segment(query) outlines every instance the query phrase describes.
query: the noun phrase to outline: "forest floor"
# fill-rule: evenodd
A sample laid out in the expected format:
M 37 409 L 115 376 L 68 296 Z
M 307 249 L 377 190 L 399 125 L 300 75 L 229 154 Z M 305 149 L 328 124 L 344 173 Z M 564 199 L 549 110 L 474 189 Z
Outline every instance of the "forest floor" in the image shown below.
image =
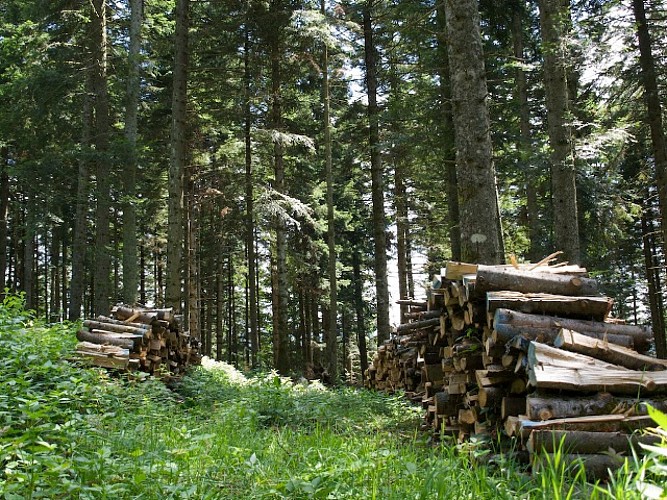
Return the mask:
M 494 467 L 479 465 L 478 460 L 490 447 L 471 444 L 462 447 L 447 441 L 437 443 L 419 431 L 421 409 L 409 405 L 404 399 L 352 388 L 327 389 L 318 384 L 298 384 L 270 373 L 247 377 L 226 364 L 206 360 L 171 388 L 156 378 L 109 374 L 106 370 L 85 367 L 72 359 L 77 324 L 41 325 L 23 312 L 19 301 L 8 300 L 0 310 L 0 498 L 148 498 L 307 498 L 410 499 L 623 498 L 647 498 L 638 493 L 636 471 L 622 471 L 606 485 L 590 485 L 581 478 L 569 479 L 562 461 L 533 477 L 509 458 L 496 460 Z

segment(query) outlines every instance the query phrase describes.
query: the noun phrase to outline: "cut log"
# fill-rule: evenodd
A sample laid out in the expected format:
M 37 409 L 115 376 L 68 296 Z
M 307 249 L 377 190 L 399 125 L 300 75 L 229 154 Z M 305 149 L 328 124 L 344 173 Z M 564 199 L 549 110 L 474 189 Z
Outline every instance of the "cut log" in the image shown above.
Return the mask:
M 474 407 L 472 408 L 465 408 L 459 409 L 458 414 L 458 419 L 459 423 L 470 424 L 474 424 L 477 420 L 478 416 Z
M 474 371 L 477 384 L 480 388 L 485 387 L 489 387 L 511 383 L 516 377 L 514 373 L 510 371 L 479 370 Z
M 620 345 L 626 345 L 622 341 L 618 341 L 612 336 L 621 335 L 631 337 L 633 341 L 634 349 L 641 353 L 647 352 L 652 345 L 652 332 L 650 328 L 641 326 L 616 324 L 556 317 L 528 314 L 501 308 L 494 313 L 494 334 L 501 343 L 508 343 L 515 335 L 520 334 L 532 340 L 541 336 L 544 343 L 553 343 L 561 328 L 572 330 L 591 337 L 602 338 L 606 335 L 609 341 Z
M 451 261 L 447 263 L 445 268 L 441 269 L 441 276 L 449 280 L 462 280 L 463 275 L 476 274 L 479 267 L 506 270 L 517 270 L 529 272 L 578 275 L 585 276 L 588 270 L 577 265 L 548 265 L 549 260 L 546 261 L 538 264 L 524 263 L 518 264 L 518 269 L 511 265 L 507 265 L 489 266 L 458 262 Z
M 416 330 L 422 329 L 429 328 L 440 325 L 440 321 L 439 316 L 438 318 L 434 318 L 402 324 L 397 327 L 396 331 L 400 333 Z
M 518 416 L 524 413 L 526 408 L 526 397 L 502 397 L 501 412 L 501 418 L 505 419 L 509 416 Z
M 582 467 L 585 474 L 585 479 L 590 482 L 601 481 L 608 479 L 612 471 L 619 469 L 627 458 L 612 454 L 575 454 L 555 456 L 550 454 L 531 454 L 533 474 L 539 474 L 542 468 L 552 468 L 553 464 L 559 462 L 566 465 L 566 471 L 573 477 L 581 473 Z
M 478 402 L 479 406 L 483 408 L 500 406 L 502 400 L 505 393 L 505 391 L 498 387 L 480 387 L 478 394 Z
M 529 452 L 534 453 L 544 452 L 549 453 L 554 453 L 558 451 L 568 454 L 597 454 L 611 451 L 631 455 L 633 451 L 642 454 L 643 449 L 639 444 L 653 445 L 660 442 L 659 436 L 632 434 L 618 431 L 610 432 L 576 431 L 550 430 L 536 430 L 531 433 L 526 446 Z
M 529 370 L 540 370 L 549 367 L 554 367 L 572 369 L 594 369 L 604 373 L 608 371 L 626 371 L 631 372 L 631 370 L 585 355 L 560 349 L 538 342 L 531 342 L 529 345 L 527 356 Z
M 143 337 L 132 334 L 111 333 L 99 333 L 99 331 L 90 332 L 83 330 L 79 330 L 76 335 L 78 340 L 102 345 L 107 344 L 124 348 L 130 350 L 141 344 Z
M 76 347 L 77 352 L 84 352 L 91 353 L 104 354 L 110 356 L 119 356 L 123 357 L 131 355 L 130 354 L 129 350 L 118 346 L 108 345 L 101 345 L 94 343 L 84 341 L 78 343 Z
M 649 393 L 667 393 L 667 371 L 651 372 L 632 371 L 624 368 L 599 370 L 600 368 L 583 366 L 576 367 L 544 366 L 528 369 L 529 385 L 539 389 L 549 389 L 588 392 L 609 392 L 615 394 L 620 394 L 640 396 Z
M 653 426 L 653 421 L 648 417 L 644 416 L 638 417 L 626 416 L 622 414 L 607 414 L 609 415 L 588 416 L 556 419 L 544 421 L 532 421 L 527 418 L 518 418 L 517 428 L 523 439 L 528 439 L 531 431 L 538 430 L 562 430 L 573 431 L 578 430 L 600 432 L 613 432 L 624 430 Z
M 570 397 L 561 395 L 555 396 L 547 394 L 537 394 L 529 395 L 526 400 L 526 414 L 529 419 L 537 421 L 564 418 L 610 414 L 619 407 L 619 399 L 608 393 L 599 393 L 593 397 L 577 396 Z M 628 408 L 621 408 L 622 412 Z
M 510 309 L 526 313 L 542 314 L 599 321 L 603 321 L 609 314 L 613 304 L 613 300 L 607 297 L 588 296 L 582 297 L 576 297 L 561 295 L 554 295 L 542 293 L 525 293 L 509 291 L 493 291 L 487 293 L 486 302 L 488 312 L 493 312 L 500 308 Z
M 102 330 L 120 333 L 128 333 L 140 335 L 144 335 L 151 330 L 150 325 L 131 325 L 89 320 L 85 320 L 82 325 L 92 330 Z
M 429 311 L 408 312 L 403 314 L 403 318 L 414 320 L 422 320 L 435 318 L 439 318 L 442 313 L 440 310 L 433 310 Z
M 494 291 L 513 291 L 525 293 L 543 293 L 573 296 L 593 296 L 598 294 L 598 286 L 596 280 L 584 277 L 545 273 L 534 271 L 522 271 L 514 269 L 499 269 L 494 266 L 478 266 L 475 287 L 475 293 Z
M 103 353 L 99 353 L 87 351 L 77 351 L 74 352 L 79 356 L 81 360 L 89 362 L 99 367 L 115 369 L 128 369 L 129 360 L 129 356 L 124 356 L 110 355 Z
M 101 323 L 131 326 L 148 330 L 152 328 L 154 325 L 143 324 L 139 322 L 135 322 L 117 319 L 101 315 L 100 315 L 94 320 Z
M 574 331 L 565 329 L 561 329 L 557 337 L 554 342 L 555 346 L 570 351 L 588 355 L 624 367 L 635 370 L 663 370 L 667 369 L 667 360 L 654 358 L 654 357 L 643 355 L 629 348 L 614 344 L 604 339 L 597 339 L 586 336 Z
M 422 300 L 406 299 L 398 299 L 400 300 L 396 300 L 396 304 L 400 305 L 404 305 L 417 308 L 420 309 L 426 310 L 427 308 L 427 302 Z

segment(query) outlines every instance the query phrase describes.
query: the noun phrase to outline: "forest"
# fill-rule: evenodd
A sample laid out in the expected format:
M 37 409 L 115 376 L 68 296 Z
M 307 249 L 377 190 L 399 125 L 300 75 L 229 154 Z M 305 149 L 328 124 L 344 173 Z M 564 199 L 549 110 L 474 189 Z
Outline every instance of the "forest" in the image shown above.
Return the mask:
M 24 293 L 26 307 L 50 323 L 108 314 L 113 303 L 170 307 L 184 315 L 186 328 L 200 340 L 202 354 L 244 368 L 276 369 L 280 373 L 360 382 L 372 352 L 391 335 L 393 301 L 423 295 L 428 278 L 451 260 L 488 264 L 537 261 L 559 249 L 564 261 L 585 267 L 614 301 L 614 316 L 636 324 L 652 324 L 658 357 L 665 357 L 664 308 L 667 189 L 667 152 L 663 122 L 667 75 L 664 6 L 661 0 L 558 1 L 344 0 L 338 2 L 295 0 L 35 0 L 4 0 L 0 6 L 0 261 L 5 293 Z

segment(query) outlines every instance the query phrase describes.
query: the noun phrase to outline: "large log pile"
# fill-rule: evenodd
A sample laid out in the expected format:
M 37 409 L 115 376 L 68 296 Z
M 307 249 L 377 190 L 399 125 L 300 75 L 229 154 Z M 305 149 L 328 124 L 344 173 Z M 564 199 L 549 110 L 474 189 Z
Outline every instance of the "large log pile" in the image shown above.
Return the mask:
M 163 369 L 175 375 L 183 372 L 189 364 L 196 364 L 200 361 L 197 345 L 188 332 L 182 331 L 178 317 L 173 313 L 173 309 L 150 309 L 116 305 L 111 312 L 111 317 L 99 316 L 94 319 L 88 319 L 83 322 L 83 328 L 76 333 L 79 341 L 75 352 L 82 358 L 97 366 L 126 370 L 140 370 L 151 374 Z
M 563 443 L 564 452 L 580 456 L 591 478 L 603 476 L 607 469 L 618 465 L 618 456 L 608 453 L 610 446 L 618 453 L 628 453 L 631 446 L 650 439 L 632 433 L 636 429 L 652 425 L 647 415 L 647 403 L 667 410 L 667 361 L 647 355 L 653 341 L 651 328 L 621 323 L 609 317 L 613 300 L 599 295 L 596 281 L 588 277 L 585 270 L 576 266 L 480 266 L 451 262 L 432 282 L 426 303 L 403 301 L 411 308 L 405 317 L 410 321 L 397 327 L 397 335 L 379 349 L 368 372 L 367 386 L 381 390 L 405 390 L 414 398 L 419 395 L 426 411 L 425 423 L 440 435 L 454 435 L 460 442 L 472 436 L 515 437 L 537 467 L 545 453 L 554 453 L 554 443 Z

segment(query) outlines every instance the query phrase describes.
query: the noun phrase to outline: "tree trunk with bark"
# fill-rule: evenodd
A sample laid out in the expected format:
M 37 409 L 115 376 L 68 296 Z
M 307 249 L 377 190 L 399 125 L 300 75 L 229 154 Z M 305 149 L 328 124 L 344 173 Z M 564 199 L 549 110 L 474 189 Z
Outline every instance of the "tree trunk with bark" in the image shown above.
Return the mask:
M 329 292 L 329 335 L 327 339 L 327 370 L 334 385 L 338 380 L 338 358 L 337 325 L 338 319 L 336 270 L 337 266 L 336 240 L 335 229 L 334 180 L 332 160 L 332 148 L 330 106 L 330 95 L 328 71 L 328 50 L 326 39 L 323 43 L 322 66 L 322 88 L 323 120 L 325 168 L 327 192 L 326 196 L 327 202 L 327 234 L 328 256 Z M 321 14 L 326 20 L 325 0 L 321 0 Z
M 244 142 L 245 148 L 244 152 L 245 166 L 245 234 L 247 258 L 248 311 L 251 359 L 251 366 L 254 368 L 258 367 L 259 357 L 259 337 L 257 307 L 256 278 L 256 266 L 254 216 L 254 202 L 252 162 L 251 129 L 252 125 L 251 102 L 250 45 L 250 36 L 249 27 L 245 26 L 244 33 Z
M 0 181 L 0 293 L 4 295 L 4 290 L 6 285 L 7 265 L 7 241 L 8 229 L 7 222 L 9 202 L 9 176 L 7 170 L 9 159 L 9 151 L 7 147 L 2 147 L 0 150 Z
M 372 16 L 372 10 L 375 4 L 374 0 L 367 0 L 363 6 L 364 53 L 366 76 L 365 74 L 368 98 L 369 141 L 371 168 L 372 216 L 374 247 L 374 262 L 377 310 L 377 337 L 378 345 L 389 338 L 390 331 L 389 316 L 389 291 L 387 271 L 387 256 L 386 225 L 384 205 L 384 190 L 383 169 L 380 146 L 379 129 L 379 108 L 377 102 L 377 54 L 374 42 L 374 32 Z
M 273 309 L 274 321 L 273 344 L 273 355 L 274 367 L 279 373 L 287 374 L 290 368 L 288 332 L 287 331 L 288 299 L 287 252 L 287 232 L 284 221 L 278 218 L 274 219 L 275 236 L 275 275 L 273 281 Z M 272 0 L 269 7 L 273 24 L 269 39 L 271 91 L 271 128 L 279 132 L 282 128 L 282 72 L 281 61 L 283 57 L 283 24 L 281 20 L 285 16 L 284 7 L 279 0 Z M 273 166 L 274 170 L 273 189 L 280 194 L 285 193 L 285 181 L 284 148 L 280 138 L 274 140 L 273 149 Z
M 68 316 L 71 321 L 79 320 L 84 300 L 87 261 L 86 257 L 87 253 L 88 219 L 90 184 L 90 151 L 92 140 L 93 114 L 92 77 L 92 68 L 88 68 L 86 76 L 86 82 L 82 108 L 81 154 L 78 164 L 76 207 L 72 247 L 72 274 L 70 292 L 70 299 L 68 307 Z
M 661 219 L 661 229 L 663 244 L 663 252 L 667 244 L 667 143 L 664 132 L 662 114 L 662 105 L 659 92 L 651 37 L 648 26 L 644 0 L 632 0 L 633 11 L 636 23 L 636 33 L 638 41 L 640 55 L 641 79 L 644 92 L 644 98 L 646 109 L 646 121 L 649 127 L 655 168 L 655 175 Z M 656 336 L 656 349 L 658 356 L 662 358 L 667 357 L 667 343 L 664 324 L 664 301 L 659 289 L 654 286 L 652 297 L 652 316 L 657 323 L 654 331 Z M 659 273 L 656 273 L 657 280 L 659 284 Z
M 445 7 L 447 24 L 449 64 L 452 90 L 453 117 L 456 134 L 458 195 L 460 209 L 461 256 L 463 260 L 477 263 L 498 264 L 504 262 L 504 257 L 495 171 L 493 163 L 490 133 L 490 121 L 487 100 L 487 90 L 478 6 L 474 0 L 446 0 Z
M 543 75 L 545 90 L 547 114 L 547 127 L 551 152 L 550 156 L 554 242 L 557 248 L 563 250 L 565 258 L 571 263 L 580 264 L 580 250 L 577 201 L 575 155 L 572 133 L 572 121 L 568 88 L 568 71 L 566 39 L 568 31 L 570 4 L 569 0 L 540 0 L 539 4 L 544 60 Z
M 512 41 L 516 66 L 514 79 L 515 89 L 515 99 L 518 105 L 519 131 L 519 137 L 517 147 L 524 177 L 524 187 L 526 199 L 527 222 L 530 247 L 528 254 L 528 261 L 537 262 L 542 256 L 540 241 L 538 198 L 539 188 L 536 181 L 537 172 L 532 160 L 532 132 L 530 110 L 528 98 L 528 87 L 526 75 L 522 66 L 525 62 L 523 22 L 526 17 L 524 2 L 517 2 L 512 18 L 511 25 Z
M 125 134 L 127 154 L 123 177 L 124 195 L 122 206 L 123 210 L 123 225 L 122 229 L 123 251 L 122 259 L 123 267 L 123 301 L 127 304 L 134 304 L 137 300 L 139 273 L 137 256 L 138 250 L 136 204 L 135 198 L 136 192 L 138 157 L 137 147 L 138 135 L 138 111 L 141 83 L 140 75 L 141 67 L 141 51 L 142 35 L 141 30 L 143 19 L 143 0 L 130 0 L 129 65 L 127 88 L 125 118 Z
M 184 175 L 187 159 L 187 91 L 189 48 L 188 36 L 189 24 L 189 0 L 177 0 L 175 9 L 176 21 L 174 52 L 171 139 L 171 156 L 169 172 L 168 199 L 168 229 L 167 262 L 166 305 L 173 307 L 175 311 L 180 312 L 182 305 L 182 279 L 184 239 Z
M 94 277 L 95 285 L 93 309 L 98 315 L 108 312 L 110 306 L 111 288 L 111 244 L 110 221 L 111 199 L 111 164 L 109 152 L 110 123 L 107 72 L 107 0 L 92 0 L 91 30 L 92 82 L 91 88 L 94 99 L 94 125 L 92 139 L 95 149 L 96 177 L 96 194 L 97 200 L 95 216 L 95 268 Z
M 443 0 L 438 5 L 437 13 L 438 37 L 437 35 L 439 58 L 441 62 L 439 74 L 440 80 L 440 93 L 442 105 L 442 130 L 443 168 L 446 173 L 447 187 L 448 227 L 452 259 L 456 261 L 461 261 L 461 234 L 459 225 L 460 213 L 458 194 L 458 187 L 456 167 L 456 154 L 455 131 L 452 113 L 452 98 L 448 51 L 447 36 L 446 10 Z

